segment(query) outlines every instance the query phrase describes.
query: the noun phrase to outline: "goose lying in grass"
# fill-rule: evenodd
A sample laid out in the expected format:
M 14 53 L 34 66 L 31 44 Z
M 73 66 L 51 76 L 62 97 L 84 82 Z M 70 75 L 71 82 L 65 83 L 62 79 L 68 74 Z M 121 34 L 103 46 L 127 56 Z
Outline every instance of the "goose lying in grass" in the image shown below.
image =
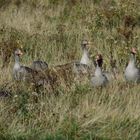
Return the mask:
M 55 89 L 55 86 L 57 85 L 67 86 L 74 82 L 75 74 L 73 72 L 73 63 L 69 63 L 62 65 L 58 65 L 54 67 L 46 69 L 47 70 L 41 71 L 36 71 L 28 67 L 20 65 L 19 59 L 22 54 L 22 53 L 18 48 L 15 52 L 15 64 L 13 69 L 14 79 L 18 81 L 28 81 L 36 84 L 37 85 L 49 85 L 53 88 L 51 89 Z
M 20 80 L 26 81 L 24 80 L 29 80 L 29 81 L 33 79 L 33 76 L 36 72 L 30 68 L 25 66 L 22 66 L 19 61 L 20 57 L 22 54 L 21 50 L 19 49 L 18 48 L 15 52 L 15 62 L 13 70 L 13 75 L 15 80 L 22 81 Z
M 44 71 L 41 71 L 37 73 L 43 78 L 41 79 L 44 79 L 45 86 L 49 86 L 50 87 L 54 90 L 56 89 L 57 88 L 55 87 L 60 85 L 64 87 L 69 87 L 69 84 L 70 86 L 73 82 L 74 83 L 75 74 L 73 72 L 73 66 L 72 68 L 73 64 L 71 63 L 66 63 L 68 64 L 58 65 L 51 68 L 49 68 Z
M 106 76 L 102 71 L 101 66 L 101 59 L 98 57 L 97 56 L 95 63 L 96 63 L 96 67 L 94 76 L 91 78 L 91 82 L 94 87 L 102 86 L 106 86 L 108 82 L 108 80 Z
M 138 67 L 137 69 L 136 62 L 135 63 L 136 59 L 135 56 L 137 52 L 135 48 L 132 48 L 129 62 L 125 70 L 125 71 L 124 75 L 127 82 L 134 82 L 139 83 L 140 81 L 140 70 Z
M 47 69 L 48 69 L 48 64 L 47 63 L 43 61 L 37 60 L 38 61 L 34 61 L 32 64 L 31 68 L 34 70 L 39 71 L 43 71 Z

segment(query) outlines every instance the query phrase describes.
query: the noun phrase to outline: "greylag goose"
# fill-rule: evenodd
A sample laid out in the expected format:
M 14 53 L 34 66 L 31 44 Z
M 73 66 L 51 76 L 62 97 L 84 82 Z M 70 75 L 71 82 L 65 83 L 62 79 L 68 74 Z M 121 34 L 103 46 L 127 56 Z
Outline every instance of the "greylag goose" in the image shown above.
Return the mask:
M 102 61 L 101 63 L 102 60 L 98 57 L 97 56 L 95 63 L 96 63 L 96 67 L 94 76 L 91 78 L 91 82 L 94 87 L 105 86 L 108 82 L 108 80 L 105 74 L 102 72 L 101 65 Z
M 48 64 L 47 63 L 43 61 L 37 60 L 38 61 L 34 61 L 31 67 L 33 70 L 39 71 L 43 71 L 47 69 L 48 69 Z
M 95 67 L 97 64 L 96 60 L 97 62 L 98 60 L 98 64 L 101 69 L 102 69 L 103 62 L 103 58 L 101 54 L 98 54 L 96 57 L 96 59 L 94 63 Z M 113 77 L 113 74 L 107 71 L 103 70 L 102 71 L 103 75 L 105 75 L 109 82 L 110 81 L 111 81 Z
M 81 46 L 83 50 L 83 54 L 81 59 L 80 64 L 89 65 L 90 65 L 90 62 L 88 50 L 87 48 L 88 42 L 87 40 L 83 40 L 81 44 Z
M 88 45 L 88 41 L 87 40 L 83 40 L 81 44 L 81 47 L 83 51 L 83 54 L 81 59 L 80 62 L 75 62 L 74 65 L 74 72 L 78 74 L 81 73 L 87 73 L 90 67 L 91 62 L 90 61 L 88 50 L 87 45 Z
M 20 58 L 19 58 L 22 54 L 21 50 L 19 49 L 18 48 L 15 52 L 15 62 L 13 70 L 14 79 L 16 80 L 20 80 L 18 81 L 23 80 L 32 80 L 33 76 L 33 75 L 35 72 L 35 71 L 28 67 L 24 66 L 21 65 L 19 61 Z
M 15 52 L 15 63 L 13 71 L 14 75 L 14 78 L 19 81 L 28 81 L 33 83 L 37 86 L 48 85 L 52 87 L 53 88 L 61 83 L 63 83 L 63 85 L 70 83 L 68 82 L 74 82 L 72 81 L 71 81 L 72 75 L 72 66 L 71 64 L 61 65 L 59 67 L 59 65 L 53 68 L 49 68 L 43 71 L 36 71 L 30 68 L 25 66 L 21 66 L 19 62 L 19 56 L 23 54 L 22 53 L 18 48 Z
M 124 73 L 126 81 L 130 82 L 134 82 L 139 83 L 140 81 L 140 69 L 138 68 L 137 67 L 135 63 L 136 60 L 134 59 L 136 59 L 135 56 L 137 52 L 135 48 L 132 48 L 131 53 L 130 59 L 128 64 L 125 70 L 125 73 Z

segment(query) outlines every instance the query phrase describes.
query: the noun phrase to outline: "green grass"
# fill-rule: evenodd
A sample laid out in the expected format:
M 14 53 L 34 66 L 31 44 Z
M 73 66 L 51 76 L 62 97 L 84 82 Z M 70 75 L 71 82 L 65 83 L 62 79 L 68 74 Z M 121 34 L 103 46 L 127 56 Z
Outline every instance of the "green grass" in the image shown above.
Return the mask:
M 80 83 L 77 81 L 70 86 L 69 90 L 60 85 L 55 91 L 41 89 L 36 93 L 31 86 L 20 83 L 16 83 L 12 78 L 12 69 L 14 61 L 13 57 L 11 57 L 9 66 L 0 70 L 0 89 L 8 90 L 13 94 L 12 98 L 0 98 L 0 140 L 73 140 L 77 139 L 84 140 L 140 140 L 140 95 L 139 93 L 140 89 L 139 85 L 126 84 L 123 77 L 123 72 L 129 56 L 128 54 L 131 47 L 137 47 L 139 53 L 140 36 L 140 6 L 138 0 L 128 1 L 130 0 L 92 0 L 83 1 L 77 0 L 58 1 L 56 0 L 32 0 L 20 1 L 14 0 L 13 2 L 4 0 L 0 0 L 0 41 L 8 42 L 10 39 L 15 43 L 18 39 L 23 47 L 24 54 L 22 59 L 22 63 L 29 66 L 33 60 L 39 59 L 47 61 L 50 67 L 60 64 L 64 64 L 75 60 L 79 60 L 81 56 L 80 45 L 82 39 L 85 38 L 92 42 L 89 48 L 91 57 L 98 53 L 102 53 L 104 58 L 104 66 L 107 70 L 111 70 L 110 61 L 110 56 L 117 60 L 117 66 L 120 72 L 120 76 L 118 81 L 113 81 L 108 87 L 101 89 L 96 89 L 91 87 L 89 80 Z M 129 27 L 125 25 L 125 17 L 129 15 L 132 19 Z M 132 32 L 132 36 L 127 37 L 128 31 Z M 136 24 L 132 31 L 131 27 L 134 23 Z M 140 59 L 140 56 L 138 52 L 137 58 Z

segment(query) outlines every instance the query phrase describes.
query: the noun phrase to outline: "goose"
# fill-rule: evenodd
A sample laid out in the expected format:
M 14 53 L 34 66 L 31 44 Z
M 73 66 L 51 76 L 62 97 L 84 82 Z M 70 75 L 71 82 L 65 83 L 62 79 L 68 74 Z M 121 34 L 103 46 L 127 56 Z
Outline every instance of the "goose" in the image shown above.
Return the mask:
M 80 61 L 80 64 L 87 65 L 89 66 L 90 64 L 90 62 L 88 50 L 87 48 L 88 42 L 87 40 L 83 40 L 82 45 L 81 43 L 82 50 L 83 48 L 83 53 L 82 57 Z
M 103 62 L 103 58 L 101 54 L 98 54 L 96 57 L 95 63 L 94 61 L 95 68 L 97 64 L 96 60 L 97 62 L 98 60 L 98 66 L 102 69 Z M 105 75 L 108 81 L 111 81 L 113 77 L 113 74 L 107 71 L 103 70 L 102 71 L 103 75 Z
M 15 80 L 19 81 L 24 80 L 22 81 L 28 80 L 32 80 L 33 78 L 33 74 L 34 74 L 37 72 L 35 71 L 30 68 L 26 66 L 22 66 L 19 61 L 21 60 L 19 60 L 21 55 L 23 54 L 20 49 L 16 49 L 15 54 L 15 63 L 13 69 L 13 75 Z
M 43 71 L 47 69 L 48 69 L 48 64 L 46 62 L 39 60 L 35 61 L 33 61 L 31 68 L 34 70 L 39 71 Z
M 94 88 L 95 87 L 106 86 L 108 82 L 108 80 L 106 76 L 102 71 L 101 66 L 101 59 L 97 57 L 96 60 L 95 64 L 96 62 L 96 67 L 94 76 L 92 76 L 91 81 L 91 82 Z
M 135 61 L 136 61 L 135 57 L 136 53 L 137 53 L 136 48 L 132 48 L 131 51 L 130 59 L 128 64 L 125 70 L 124 77 L 125 75 L 125 80 L 128 82 L 134 82 L 139 83 L 140 81 L 140 69 L 138 68 L 137 67 Z
M 83 73 L 81 74 L 87 73 L 89 69 L 91 64 L 88 51 L 87 46 L 89 44 L 87 40 L 83 40 L 81 44 L 81 47 L 83 51 L 83 54 L 81 60 L 78 62 L 79 61 L 75 62 L 74 63 L 74 72 L 78 74 Z

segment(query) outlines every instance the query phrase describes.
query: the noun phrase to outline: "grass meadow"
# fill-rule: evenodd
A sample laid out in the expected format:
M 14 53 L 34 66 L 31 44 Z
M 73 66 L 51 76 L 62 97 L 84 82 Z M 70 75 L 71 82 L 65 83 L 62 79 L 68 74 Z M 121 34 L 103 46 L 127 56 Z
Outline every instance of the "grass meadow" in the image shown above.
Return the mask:
M 0 69 L 0 91 L 6 91 L 11 93 L 12 97 L 0 97 L 0 140 L 140 140 L 140 85 L 126 83 L 124 79 L 123 72 L 128 61 L 130 48 L 135 46 L 138 50 L 137 59 L 139 65 L 140 55 L 140 4 L 139 0 L 24 0 L 0 0 L 0 30 L 1 54 L 7 55 L 12 54 L 7 63 L 1 57 L 0 62 L 0 67 L 4 63 L 6 66 Z M 69 88 L 65 88 L 62 84 L 52 91 L 42 88 L 35 92 L 30 84 L 15 82 L 12 77 L 12 71 L 14 63 L 14 57 L 13 55 L 14 47 L 21 47 L 24 53 L 20 62 L 29 67 L 34 60 L 40 59 L 48 62 L 50 68 L 58 65 L 63 64 L 80 59 L 82 54 L 80 45 L 82 39 L 86 39 L 91 42 L 89 48 L 91 59 L 98 53 L 102 53 L 104 60 L 104 69 L 111 71 L 111 60 L 116 60 L 116 66 L 119 72 L 117 79 L 113 80 L 106 88 L 93 88 L 90 83 L 90 77 L 80 81 L 74 81 Z

